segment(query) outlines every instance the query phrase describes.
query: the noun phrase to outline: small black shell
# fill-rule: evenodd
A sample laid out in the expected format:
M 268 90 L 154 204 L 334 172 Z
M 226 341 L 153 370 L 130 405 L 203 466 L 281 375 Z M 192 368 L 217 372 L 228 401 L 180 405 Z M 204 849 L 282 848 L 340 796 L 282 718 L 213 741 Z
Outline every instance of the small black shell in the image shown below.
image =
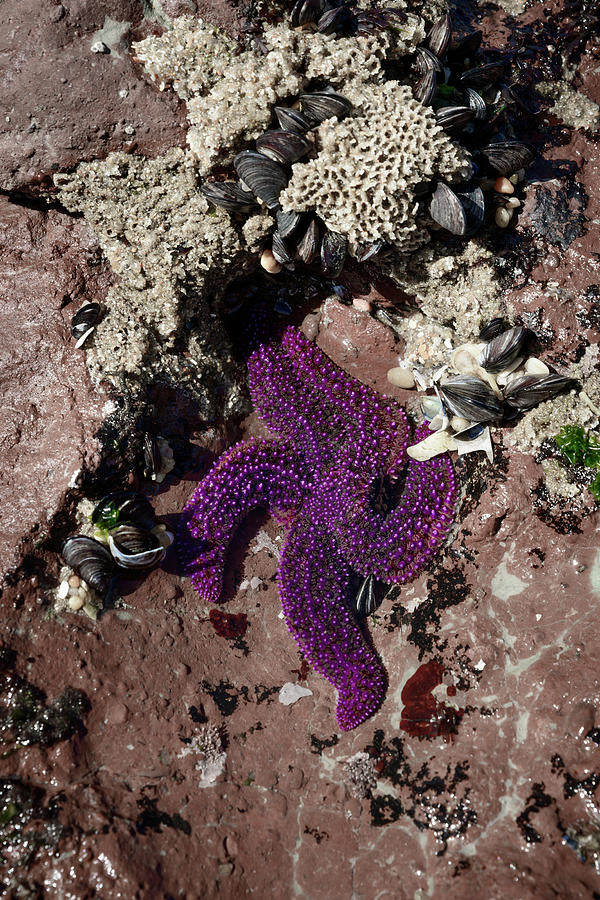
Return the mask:
M 72 337 L 78 340 L 91 328 L 95 326 L 99 320 L 101 311 L 101 307 L 99 303 L 95 302 L 91 302 L 80 308 L 76 314 L 72 317 L 70 329 Z
M 61 554 L 66 564 L 103 598 L 108 592 L 111 581 L 115 573 L 114 563 L 108 548 L 103 544 L 91 537 L 83 535 L 74 535 L 67 538 L 62 546 Z

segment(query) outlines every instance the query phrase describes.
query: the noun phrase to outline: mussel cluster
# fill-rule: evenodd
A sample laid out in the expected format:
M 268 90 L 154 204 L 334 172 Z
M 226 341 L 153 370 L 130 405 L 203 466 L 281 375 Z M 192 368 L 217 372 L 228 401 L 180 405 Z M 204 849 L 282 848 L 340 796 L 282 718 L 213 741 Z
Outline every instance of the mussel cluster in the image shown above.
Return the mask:
M 366 9 L 358 7 L 356 0 L 297 0 L 291 12 L 290 23 L 293 28 L 314 25 L 319 33 L 341 36 L 366 35 L 375 33 L 395 24 L 400 25 L 407 20 L 407 13 L 401 8 L 378 9 L 374 7 Z
M 327 229 L 317 217 L 309 213 L 282 212 L 278 197 L 289 181 L 291 165 L 307 155 L 314 146 L 309 132 L 327 119 L 335 116 L 339 119 L 351 112 L 352 105 L 347 99 L 331 90 L 325 90 L 299 95 L 300 109 L 276 107 L 275 113 L 280 127 L 266 132 L 256 140 L 256 150 L 244 150 L 234 158 L 234 167 L 240 181 L 221 181 L 206 183 L 201 187 L 201 193 L 213 204 L 234 213 L 249 213 L 256 207 L 257 199 L 263 202 L 276 218 L 276 227 L 271 240 L 271 250 L 278 272 L 283 266 L 293 270 L 295 258 L 309 266 L 319 260 L 323 274 L 333 277 L 343 268 L 347 250 L 346 238 Z
M 576 386 L 575 379 L 549 372 L 546 366 L 538 360 L 538 373 L 525 370 L 522 374 L 517 371 L 525 359 L 532 334 L 526 327 L 515 326 L 506 330 L 502 319 L 494 319 L 483 328 L 480 336 L 487 342 L 477 358 L 467 351 L 463 351 L 458 366 L 464 373 L 447 379 L 438 387 L 442 414 L 446 411 L 474 424 L 509 421 L 540 403 L 552 399 L 560 393 Z
M 137 573 L 148 571 L 160 563 L 173 540 L 172 534 L 156 522 L 155 514 L 147 498 L 137 492 L 127 491 L 118 491 L 106 495 L 96 506 L 91 517 L 97 534 L 101 539 L 81 534 L 69 536 L 62 545 L 61 554 L 66 564 L 92 589 L 101 597 L 105 598 L 119 569 Z

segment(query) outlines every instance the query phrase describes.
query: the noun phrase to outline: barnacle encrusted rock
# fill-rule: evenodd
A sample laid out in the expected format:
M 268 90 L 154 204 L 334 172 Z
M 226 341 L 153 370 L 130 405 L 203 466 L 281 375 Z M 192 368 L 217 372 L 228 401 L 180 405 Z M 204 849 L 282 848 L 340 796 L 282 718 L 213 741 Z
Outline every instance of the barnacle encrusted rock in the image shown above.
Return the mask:
M 414 99 L 410 87 L 392 81 L 378 86 L 352 84 L 343 91 L 355 105 L 355 114 L 341 121 L 330 119 L 321 124 L 316 132 L 317 156 L 308 162 L 293 165 L 291 181 L 279 198 L 283 209 L 301 211 L 314 208 L 329 229 L 347 236 L 351 253 L 355 253 L 359 244 L 382 240 L 406 253 L 429 240 L 427 231 L 417 223 L 415 188 L 418 183 L 439 177 L 451 181 L 469 177 L 471 168 L 467 153 L 458 144 L 454 144 L 437 123 L 433 111 Z
M 121 153 L 110 154 L 106 160 L 82 164 L 74 174 L 56 176 L 61 201 L 69 211 L 84 213 L 119 280 L 107 295 L 107 315 L 98 326 L 88 346 L 88 361 L 93 378 L 107 378 L 120 387 L 131 381 L 145 383 L 157 376 L 177 379 L 178 384 L 187 384 L 202 403 L 205 415 L 215 415 L 215 404 L 237 403 L 233 386 L 238 372 L 229 354 L 229 344 L 210 305 L 232 278 L 250 268 L 272 222 L 265 216 L 255 216 L 241 226 L 220 210 L 213 210 L 200 192 L 189 153 L 177 148 L 154 161 Z
M 138 57 L 162 88 L 169 82 L 187 103 L 190 125 L 188 142 L 201 174 L 206 174 L 216 162 L 230 162 L 237 151 L 262 133 L 270 124 L 274 104 L 299 93 L 314 79 L 323 79 L 337 87 L 353 82 L 363 84 L 383 81 L 382 59 L 408 54 L 423 38 L 425 33 L 422 20 L 410 14 L 400 30 L 374 35 L 336 39 L 328 36 L 293 30 L 285 23 L 265 29 L 262 39 L 267 51 L 263 57 L 252 51 L 245 51 L 233 59 L 228 45 L 221 48 L 222 37 L 215 29 L 186 17 L 174 22 L 175 37 L 171 31 L 160 37 L 151 37 L 133 46 Z

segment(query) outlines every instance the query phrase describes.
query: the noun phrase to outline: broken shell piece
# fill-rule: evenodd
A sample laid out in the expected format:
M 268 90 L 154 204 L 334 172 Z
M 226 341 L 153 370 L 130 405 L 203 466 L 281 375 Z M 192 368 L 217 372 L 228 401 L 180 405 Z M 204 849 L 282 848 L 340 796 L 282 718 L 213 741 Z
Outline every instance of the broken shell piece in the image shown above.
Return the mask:
M 439 414 L 442 412 L 442 402 L 436 397 L 427 396 L 422 398 L 421 403 L 421 409 L 426 420 L 431 421 Z
M 459 456 L 479 451 L 484 451 L 489 461 L 493 464 L 493 448 L 489 425 L 481 430 L 481 426 L 476 425 L 459 434 L 454 436 Z M 472 433 L 474 437 L 469 437 Z
M 409 457 L 418 461 L 424 461 L 448 451 L 457 449 L 457 443 L 452 435 L 445 431 L 438 431 L 430 435 L 422 441 L 415 445 L 408 447 L 407 450 Z
M 530 357 L 525 364 L 525 371 L 527 374 L 544 375 L 550 374 L 550 371 L 547 365 L 541 360 L 535 357 Z
M 429 386 L 427 381 L 424 377 L 418 370 L 413 368 L 413 375 L 418 392 L 427 390 Z
M 403 366 L 400 366 L 389 369 L 387 373 L 387 379 L 391 384 L 406 389 L 415 388 L 415 379 L 413 373 L 409 368 Z

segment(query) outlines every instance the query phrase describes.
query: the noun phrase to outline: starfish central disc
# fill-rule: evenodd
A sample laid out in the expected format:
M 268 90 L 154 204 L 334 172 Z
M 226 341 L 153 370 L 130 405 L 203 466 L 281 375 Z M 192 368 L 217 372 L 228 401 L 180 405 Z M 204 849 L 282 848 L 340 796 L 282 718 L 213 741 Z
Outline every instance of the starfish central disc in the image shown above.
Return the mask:
M 277 343 L 260 342 L 248 360 L 251 396 L 261 420 L 275 435 L 274 439 L 242 441 L 224 453 L 197 488 L 184 511 L 179 547 L 185 570 L 199 594 L 207 601 L 219 600 L 228 547 L 241 520 L 255 507 L 266 506 L 287 524 L 287 535 L 278 572 L 279 590 L 287 626 L 306 658 L 338 691 L 337 720 L 342 731 L 355 727 L 375 712 L 385 696 L 386 674 L 380 659 L 365 637 L 348 603 L 347 594 L 353 571 L 394 584 L 416 577 L 445 538 L 451 523 L 456 494 L 454 476 L 449 458 L 440 456 L 422 463 L 406 455 L 409 433 L 405 413 L 395 401 L 381 396 L 334 365 L 300 330 L 287 326 Z M 384 481 L 394 493 L 394 507 L 388 513 L 373 500 Z M 426 437 L 427 429 L 421 428 L 414 440 Z

